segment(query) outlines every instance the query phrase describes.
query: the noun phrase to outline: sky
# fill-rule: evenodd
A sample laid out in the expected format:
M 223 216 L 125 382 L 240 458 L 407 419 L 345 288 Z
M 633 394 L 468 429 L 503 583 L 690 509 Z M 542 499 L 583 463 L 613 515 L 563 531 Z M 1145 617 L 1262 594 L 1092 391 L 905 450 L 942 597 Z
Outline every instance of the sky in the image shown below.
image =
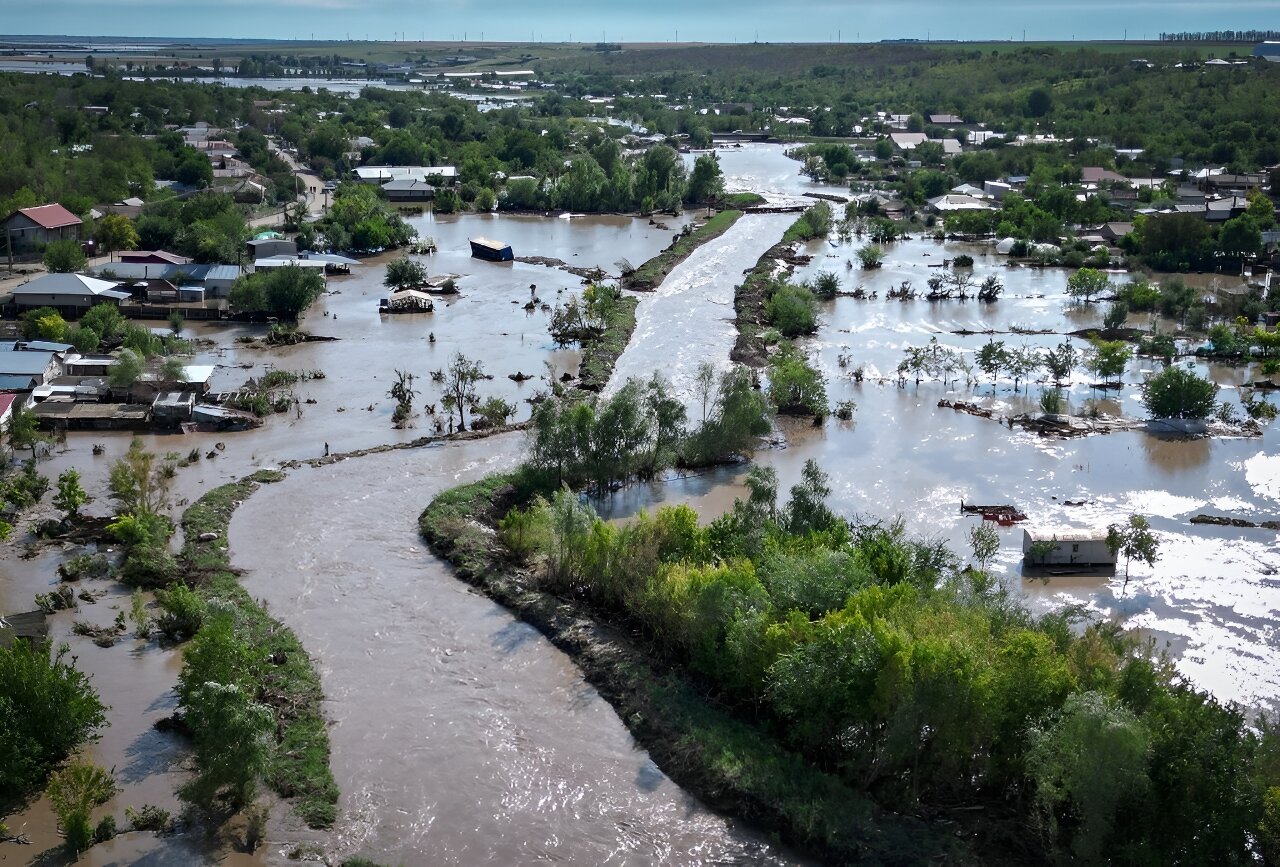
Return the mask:
M 0 0 L 0 31 L 9 34 L 307 39 L 501 40 L 506 41 L 774 41 L 874 41 L 897 38 L 983 40 L 1156 39 L 1161 31 L 1240 29 L 1280 29 L 1280 0 L 1194 0 L 997 0 L 993 3 L 955 0 L 651 0 L 637 3 L 614 0 L 249 0 L 59 0 L 42 3 Z

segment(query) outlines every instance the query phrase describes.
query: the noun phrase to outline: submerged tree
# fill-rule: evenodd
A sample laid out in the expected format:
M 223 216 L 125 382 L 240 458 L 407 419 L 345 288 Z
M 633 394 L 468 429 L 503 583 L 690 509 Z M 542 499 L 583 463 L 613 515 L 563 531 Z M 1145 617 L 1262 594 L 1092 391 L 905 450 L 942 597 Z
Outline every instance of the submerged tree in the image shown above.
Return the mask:
M 424 285 L 427 279 L 427 270 L 423 264 L 405 256 L 387 263 L 384 285 L 394 291 Z
M 456 411 L 458 415 L 458 431 L 466 430 L 465 409 L 477 402 L 476 384 L 485 377 L 481 361 L 468 359 L 460 350 L 455 355 L 445 372 L 444 391 L 441 403 L 450 412 Z
M 1146 518 L 1140 515 L 1131 515 L 1126 524 L 1111 524 L 1108 528 L 1106 544 L 1113 556 L 1121 554 L 1125 557 L 1125 577 L 1122 591 L 1127 585 L 1131 560 L 1135 558 L 1153 567 L 1157 560 L 1160 542 Z
M 1204 419 L 1212 415 L 1216 407 L 1217 385 L 1180 366 L 1171 366 L 1150 377 L 1141 387 L 1143 403 L 1153 418 L 1188 419 Z

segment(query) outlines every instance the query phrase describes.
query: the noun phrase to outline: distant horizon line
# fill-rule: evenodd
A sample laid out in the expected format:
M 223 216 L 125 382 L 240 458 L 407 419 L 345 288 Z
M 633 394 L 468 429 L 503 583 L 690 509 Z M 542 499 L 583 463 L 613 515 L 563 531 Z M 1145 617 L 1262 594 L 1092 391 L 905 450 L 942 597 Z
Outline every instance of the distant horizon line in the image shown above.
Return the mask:
M 887 44 L 954 45 L 999 43 L 1006 44 L 1164 44 L 1175 45 L 1199 42 L 1253 44 L 1257 39 L 1227 39 L 1175 40 L 1119 37 L 1079 39 L 1075 38 L 1003 38 L 939 39 L 912 37 L 890 37 L 873 40 L 846 40 L 838 38 L 823 40 L 754 39 L 749 41 L 650 39 L 621 40 L 513 39 L 438 38 L 434 39 L 367 38 L 227 37 L 51 34 L 23 33 L 0 33 L 0 40 L 28 41 L 45 40 L 75 41 L 90 44 L 105 42 L 144 42 L 205 44 L 218 43 L 247 44 L 401 44 L 408 45 L 457 44 L 480 45 L 735 45 L 870 45 Z

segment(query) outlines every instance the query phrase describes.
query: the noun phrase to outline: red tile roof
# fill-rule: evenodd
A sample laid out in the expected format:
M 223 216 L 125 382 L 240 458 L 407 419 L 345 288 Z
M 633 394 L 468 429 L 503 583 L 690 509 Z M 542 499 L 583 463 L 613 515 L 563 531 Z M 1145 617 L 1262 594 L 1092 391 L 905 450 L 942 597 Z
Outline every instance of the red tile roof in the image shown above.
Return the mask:
M 45 229 L 53 229 L 73 225 L 78 225 L 82 223 L 81 219 L 59 204 L 50 204 L 31 208 L 22 209 L 17 212 L 32 220 Z
M 10 393 L 0 393 L 0 417 L 7 413 L 13 405 L 17 396 Z

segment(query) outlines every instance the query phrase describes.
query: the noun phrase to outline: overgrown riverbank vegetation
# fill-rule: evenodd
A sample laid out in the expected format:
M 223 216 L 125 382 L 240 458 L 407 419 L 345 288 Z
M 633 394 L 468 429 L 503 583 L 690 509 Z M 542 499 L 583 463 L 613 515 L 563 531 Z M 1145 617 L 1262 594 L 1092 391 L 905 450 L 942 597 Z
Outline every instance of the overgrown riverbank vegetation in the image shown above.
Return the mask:
M 957 830 L 969 857 L 997 861 L 1110 859 L 1114 864 L 1246 862 L 1256 853 L 1275 859 L 1280 836 L 1275 804 L 1280 798 L 1280 733 L 1266 717 L 1250 721 L 1239 708 L 1219 703 L 1178 676 L 1152 646 L 1108 623 L 1087 621 L 1079 611 L 1033 616 L 997 582 L 933 540 L 909 538 L 896 522 L 843 520 L 828 508 L 826 476 L 811 462 L 784 503 L 771 470 L 757 468 L 748 477 L 749 498 L 705 526 L 688 507 L 669 507 L 620 525 L 604 522 L 558 481 L 545 461 L 438 497 L 420 519 L 424 536 L 474 580 L 554 634 L 528 590 L 545 592 L 635 636 L 652 667 L 621 686 L 584 648 L 572 649 L 611 700 L 625 709 L 638 700 L 618 693 L 661 689 L 663 665 L 685 674 L 693 706 L 741 720 L 763 741 L 748 751 L 689 724 L 687 716 L 652 727 L 634 723 L 656 756 L 669 755 L 673 739 L 684 745 L 688 784 L 714 791 L 724 785 L 772 806 L 760 814 L 787 839 L 839 858 L 865 857 L 877 821 L 860 800 Z M 809 781 L 809 809 L 798 811 L 784 773 Z M 843 803 L 831 794 L 843 790 L 858 796 Z
M 292 631 L 282 626 L 245 592 L 229 562 L 226 533 L 235 508 L 261 484 L 278 481 L 283 475 L 266 470 L 208 492 L 185 511 L 182 524 L 186 541 L 181 558 L 186 578 L 178 587 L 188 586 L 194 591 L 189 605 L 196 627 L 184 653 L 184 666 L 177 685 L 182 718 L 193 739 L 197 774 L 181 793 L 193 804 L 220 817 L 251 805 L 259 781 L 290 800 L 299 816 L 311 827 L 326 828 L 334 822 L 338 792 L 329 767 L 329 739 L 321 709 L 322 690 L 309 656 Z
M 700 246 L 722 235 L 743 215 L 739 210 L 726 210 L 718 213 L 701 226 L 675 239 L 667 249 L 647 261 L 633 271 L 622 274 L 625 288 L 644 291 L 656 289 L 673 269 L 687 258 Z

